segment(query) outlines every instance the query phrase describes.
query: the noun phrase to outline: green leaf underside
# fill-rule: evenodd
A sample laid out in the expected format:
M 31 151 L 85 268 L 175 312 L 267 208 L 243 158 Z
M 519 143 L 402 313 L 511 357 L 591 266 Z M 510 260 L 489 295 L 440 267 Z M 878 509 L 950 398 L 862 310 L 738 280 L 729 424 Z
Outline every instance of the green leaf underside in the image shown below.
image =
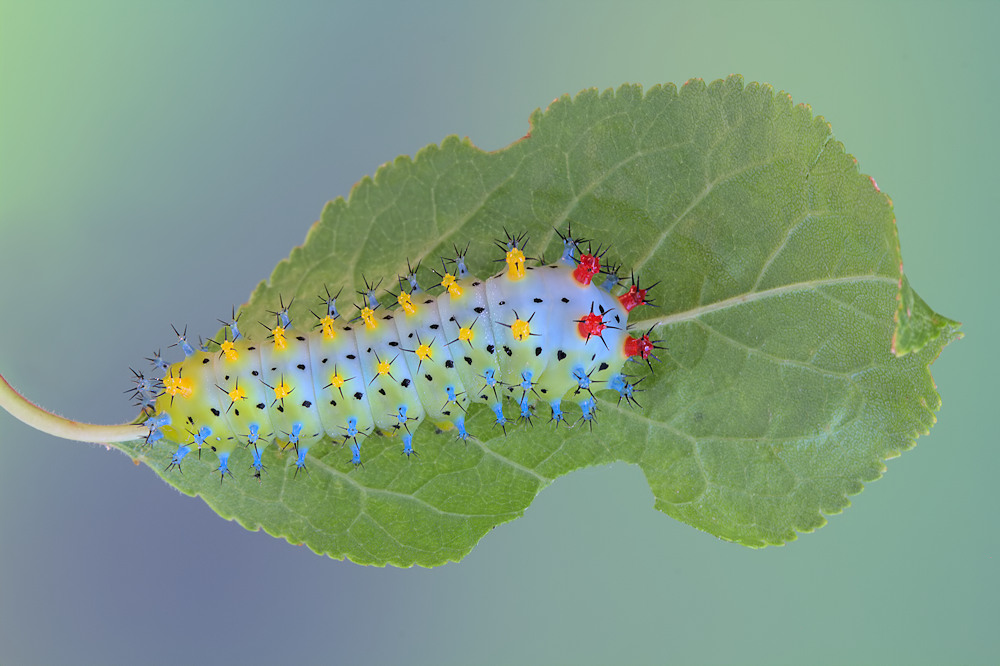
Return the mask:
M 657 509 L 700 529 L 750 547 L 784 543 L 825 523 L 824 515 L 838 512 L 897 455 L 930 429 L 940 404 L 928 368 L 945 344 L 959 336 L 958 324 L 935 314 L 901 279 L 901 261 L 891 204 L 831 135 L 829 125 L 786 94 L 734 77 L 707 85 L 699 80 L 642 91 L 637 85 L 565 96 L 532 116 L 530 136 L 492 154 L 454 137 L 386 165 L 356 185 L 348 198 L 329 203 L 306 239 L 253 294 L 242 315 L 244 321 L 264 321 L 279 299 L 293 296 L 292 321 L 313 321 L 308 309 L 326 287 L 349 294 L 362 288 L 361 275 L 393 283 L 409 261 L 433 264 L 467 244 L 469 269 L 484 278 L 496 269 L 494 240 L 506 230 L 529 233 L 528 255 L 556 258 L 560 244 L 555 232 L 571 220 L 574 234 L 612 246 L 608 257 L 659 286 L 652 293 L 660 308 L 643 307 L 631 316 L 667 345 L 639 397 L 641 410 L 617 404 L 615 393 L 599 392 L 598 424 L 592 429 L 519 426 L 504 437 L 483 405 L 470 408 L 466 427 L 480 439 L 465 444 L 423 422 L 414 437 L 419 458 L 406 460 L 397 438 L 371 437 L 364 443 L 364 468 L 353 468 L 348 450 L 332 443 L 311 449 L 308 473 L 294 477 L 293 454 L 269 450 L 268 472 L 260 484 L 248 472 L 220 482 L 213 454 L 185 462 L 183 474 L 165 471 L 172 446 L 121 445 L 184 493 L 200 495 L 220 515 L 329 555 L 363 564 L 432 566 L 461 559 L 491 528 L 520 516 L 537 493 L 555 478 L 581 467 L 623 461 L 640 465 L 652 489 Z

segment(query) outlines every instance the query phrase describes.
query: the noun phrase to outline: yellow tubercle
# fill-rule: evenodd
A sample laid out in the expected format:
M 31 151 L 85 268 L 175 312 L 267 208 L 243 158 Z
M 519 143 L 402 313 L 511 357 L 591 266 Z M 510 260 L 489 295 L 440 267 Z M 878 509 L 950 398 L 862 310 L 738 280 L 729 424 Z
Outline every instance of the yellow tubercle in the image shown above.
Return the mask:
M 329 314 L 320 320 L 323 338 L 329 340 L 335 339 L 336 334 L 334 324 L 335 320 Z
M 292 387 L 283 380 L 281 380 L 278 384 L 278 385 L 274 387 L 274 391 L 276 399 L 279 400 L 289 396 L 292 391 Z
M 338 373 L 335 373 L 331 376 L 330 383 L 332 387 L 339 389 L 345 384 L 345 379 Z
M 370 330 L 374 330 L 377 326 L 374 315 L 374 311 L 371 307 L 366 307 L 361 310 L 361 316 L 366 326 Z
M 180 377 L 168 376 L 163 378 L 162 382 L 165 393 L 173 397 L 179 395 L 184 398 L 190 398 L 194 392 L 194 388 L 190 379 Z
M 465 341 L 471 343 L 474 337 L 474 334 L 471 328 L 460 328 L 459 330 L 458 339 L 461 341 Z
M 429 345 L 425 344 L 420 344 L 415 351 L 417 357 L 421 360 L 426 360 L 431 359 L 432 351 Z
M 528 321 L 518 319 L 511 325 L 511 329 L 514 339 L 518 341 L 526 340 L 530 335 L 530 325 Z
M 387 361 L 379 361 L 377 365 L 377 374 L 381 376 L 389 374 L 391 369 L 391 362 Z
M 236 350 L 235 346 L 232 341 L 224 340 L 220 345 L 221 350 L 225 359 L 228 361 L 237 361 L 239 358 L 239 354 Z
M 441 285 L 447 289 L 452 298 L 457 298 L 461 296 L 463 292 L 462 288 L 457 284 L 456 277 L 450 274 L 446 273 L 442 280 Z
M 397 298 L 397 301 L 403 311 L 408 315 L 412 315 L 416 314 L 416 306 L 414 305 L 410 294 L 402 291 Z
M 507 277 L 512 280 L 517 280 L 523 278 L 525 274 L 525 257 L 523 253 L 520 249 L 515 247 L 506 253 L 506 262 L 508 266 L 508 270 Z
M 237 385 L 232 391 L 228 392 L 228 395 L 232 403 L 242 400 L 246 399 L 246 392 Z
M 287 349 L 287 341 L 285 335 L 285 328 L 279 325 L 272 329 L 272 335 L 274 343 L 274 351 L 281 351 Z

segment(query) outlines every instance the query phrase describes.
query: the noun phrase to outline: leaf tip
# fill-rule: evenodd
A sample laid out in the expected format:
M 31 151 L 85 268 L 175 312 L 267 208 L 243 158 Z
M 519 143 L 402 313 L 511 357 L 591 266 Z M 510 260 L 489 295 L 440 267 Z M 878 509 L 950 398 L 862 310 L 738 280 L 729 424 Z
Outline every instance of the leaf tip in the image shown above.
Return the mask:
M 951 342 L 963 338 L 964 334 L 960 329 L 961 323 L 943 316 L 933 311 L 923 299 L 912 289 L 907 278 L 902 274 L 897 295 L 897 305 L 894 315 L 894 329 L 892 334 L 890 350 L 895 357 L 902 357 L 914 352 L 918 352 L 931 343 L 942 339 L 941 349 Z

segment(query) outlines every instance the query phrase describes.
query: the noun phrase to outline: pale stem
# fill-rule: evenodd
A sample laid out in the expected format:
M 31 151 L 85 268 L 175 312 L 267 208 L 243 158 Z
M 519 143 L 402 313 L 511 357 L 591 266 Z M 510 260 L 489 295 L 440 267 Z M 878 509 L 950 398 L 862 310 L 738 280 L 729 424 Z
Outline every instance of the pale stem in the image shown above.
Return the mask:
M 150 429 L 141 425 L 126 424 L 116 425 L 100 425 L 77 422 L 53 414 L 29 401 L 20 394 L 0 375 L 0 406 L 22 422 L 38 430 L 57 437 L 84 442 L 99 443 L 121 442 L 145 439 Z

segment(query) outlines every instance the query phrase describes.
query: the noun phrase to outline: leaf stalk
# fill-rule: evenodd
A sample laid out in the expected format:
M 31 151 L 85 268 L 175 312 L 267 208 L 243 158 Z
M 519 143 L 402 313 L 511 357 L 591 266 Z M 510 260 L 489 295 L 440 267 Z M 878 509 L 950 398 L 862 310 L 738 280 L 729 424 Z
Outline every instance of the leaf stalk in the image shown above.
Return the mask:
M 123 442 L 144 439 L 150 430 L 144 426 L 127 423 L 118 425 L 101 425 L 78 422 L 58 416 L 34 404 L 19 393 L 0 374 L 0 406 L 16 418 L 35 429 L 60 438 L 92 443 L 108 443 Z

